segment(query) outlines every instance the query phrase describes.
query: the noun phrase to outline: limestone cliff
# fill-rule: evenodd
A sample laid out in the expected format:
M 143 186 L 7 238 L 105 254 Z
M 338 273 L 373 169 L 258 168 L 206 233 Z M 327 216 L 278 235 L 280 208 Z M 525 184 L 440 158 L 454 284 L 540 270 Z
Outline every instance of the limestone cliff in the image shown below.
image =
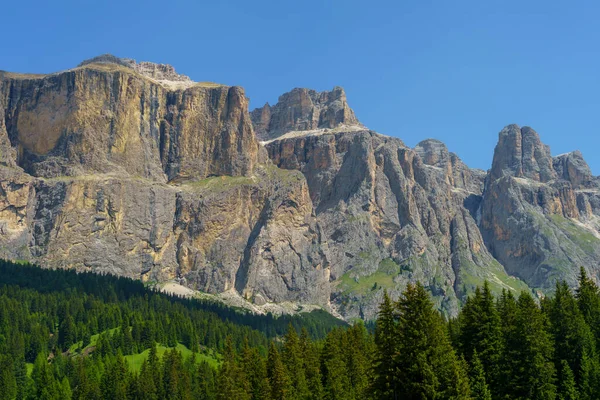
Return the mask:
M 380 135 L 367 129 L 359 131 L 313 134 L 277 139 L 265 144 L 271 158 L 278 167 L 302 171 L 307 180 L 321 236 L 323 252 L 330 266 L 332 283 L 332 305 L 347 317 L 373 317 L 385 289 L 396 297 L 408 282 L 420 281 L 431 290 L 438 306 L 449 314 L 454 314 L 467 293 L 487 279 L 496 291 L 528 289 L 521 281 L 511 278 L 487 250 L 472 214 L 480 203 L 484 172 L 470 170 L 456 157 L 451 155 L 439 141 L 422 142 L 416 150 L 406 147 L 400 140 Z
M 467 294 L 487 279 L 495 290 L 550 290 L 558 278 L 573 283 L 580 265 L 597 279 L 600 256 L 600 179 L 594 177 L 579 151 L 554 157 L 532 129 L 510 125 L 501 132 L 490 172 L 471 169 L 437 140 L 424 140 L 412 150 L 398 139 L 376 133 L 359 124 L 341 87 L 325 93 L 299 88 L 281 96 L 278 103 L 248 112 L 248 101 L 242 88 L 190 80 L 169 65 L 141 62 L 105 55 L 85 61 L 73 69 L 45 76 L 0 72 L 0 257 L 28 260 L 46 266 L 111 273 L 152 282 L 173 281 L 204 292 L 234 294 L 259 304 L 287 301 L 319 305 L 348 318 L 373 318 L 384 289 L 396 296 L 408 282 L 421 281 L 429 288 L 439 308 L 454 315 Z
M 258 302 L 287 300 L 329 306 L 329 272 L 321 259 L 316 228 L 306 182 L 300 173 L 278 170 L 269 163 L 254 134 L 243 89 L 210 83 L 197 83 L 174 72 L 173 67 L 103 56 L 87 61 L 75 69 L 49 75 L 25 75 L 0 72 L 0 256 L 33 261 L 45 266 L 96 270 L 151 281 L 175 280 L 190 287 L 213 293 L 234 290 Z
M 500 132 L 491 171 L 486 181 L 484 196 L 481 207 L 481 228 L 483 236 L 491 252 L 506 268 L 510 273 L 520 277 L 533 287 L 552 291 L 556 280 L 564 280 L 575 285 L 580 265 L 587 268 L 591 276 L 598 278 L 600 259 L 600 226 L 598 217 L 600 213 L 600 182 L 596 179 L 578 151 L 552 158 L 548 147 L 542 143 L 538 134 L 532 128 L 509 125 Z
M 282 95 L 275 106 L 271 107 L 268 103 L 261 108 L 255 109 L 251 114 L 257 136 L 262 140 L 269 140 L 292 131 L 307 131 L 322 128 L 333 128 L 343 125 L 353 126 L 360 125 L 352 110 L 348 105 L 345 92 L 341 87 L 336 87 L 331 91 L 317 92 L 313 90 L 298 88 Z

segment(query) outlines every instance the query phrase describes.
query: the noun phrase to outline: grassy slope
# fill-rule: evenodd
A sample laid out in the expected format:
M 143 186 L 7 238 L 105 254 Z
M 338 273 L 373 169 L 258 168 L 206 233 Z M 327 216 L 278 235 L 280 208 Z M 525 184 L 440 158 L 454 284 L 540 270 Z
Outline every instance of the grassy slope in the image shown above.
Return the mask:
M 136 373 L 140 371 L 143 363 L 148 357 L 150 350 L 148 349 L 143 352 L 133 355 L 128 355 L 124 357 L 128 364 L 130 370 Z M 196 363 L 206 362 L 213 367 L 216 368 L 220 363 L 214 354 L 208 354 L 196 353 Z M 181 353 L 184 359 L 187 359 L 195 354 L 185 346 L 179 343 L 175 348 Z M 171 350 L 173 348 L 162 346 L 157 346 L 157 356 L 162 357 L 167 350 Z

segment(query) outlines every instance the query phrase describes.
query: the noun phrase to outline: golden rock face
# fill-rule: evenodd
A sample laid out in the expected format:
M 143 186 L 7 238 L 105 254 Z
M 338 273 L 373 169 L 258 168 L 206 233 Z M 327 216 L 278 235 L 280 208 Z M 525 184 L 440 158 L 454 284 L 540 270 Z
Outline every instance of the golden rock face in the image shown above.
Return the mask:
M 177 178 L 200 179 L 213 175 L 250 175 L 257 162 L 258 144 L 253 134 L 247 107 L 247 100 L 241 87 L 195 84 L 182 89 L 172 89 L 124 67 L 90 64 L 66 72 L 34 79 L 4 78 L 1 82 L 0 92 L 5 105 L 4 116 L 8 123 L 4 129 L 18 151 L 18 163 L 33 175 L 46 177 L 79 175 L 83 173 L 124 173 L 163 182 Z
M 48 266 L 110 273 L 151 281 L 175 280 L 190 287 L 216 293 L 233 289 L 248 296 L 271 301 L 299 300 L 326 305 L 329 300 L 328 281 L 318 267 L 322 262 L 315 248 L 316 238 L 314 217 L 305 179 L 300 173 L 279 170 L 268 163 L 264 153 L 259 164 L 259 148 L 248 113 L 248 101 L 242 88 L 184 80 L 156 80 L 156 70 L 146 66 L 136 69 L 116 64 L 90 64 L 57 74 L 36 76 L 0 73 L 0 257 L 26 259 Z M 291 248 L 295 249 L 294 257 L 283 256 Z M 141 74 L 147 70 L 154 71 L 151 77 Z M 311 284 L 324 279 L 325 285 Z

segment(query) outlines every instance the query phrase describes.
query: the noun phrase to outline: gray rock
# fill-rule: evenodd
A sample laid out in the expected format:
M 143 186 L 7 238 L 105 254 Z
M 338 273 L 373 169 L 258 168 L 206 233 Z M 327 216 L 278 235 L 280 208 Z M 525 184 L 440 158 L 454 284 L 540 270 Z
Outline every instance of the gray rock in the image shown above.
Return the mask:
M 333 128 L 343 125 L 360 125 L 352 109 L 348 106 L 345 91 L 340 87 L 334 87 L 332 91 L 317 92 L 313 90 L 301 88 L 296 88 L 291 91 L 280 96 L 277 104 L 271 108 L 268 103 L 263 107 L 253 110 L 251 114 L 257 137 L 262 140 L 269 140 L 291 131 L 303 131 L 324 128 Z

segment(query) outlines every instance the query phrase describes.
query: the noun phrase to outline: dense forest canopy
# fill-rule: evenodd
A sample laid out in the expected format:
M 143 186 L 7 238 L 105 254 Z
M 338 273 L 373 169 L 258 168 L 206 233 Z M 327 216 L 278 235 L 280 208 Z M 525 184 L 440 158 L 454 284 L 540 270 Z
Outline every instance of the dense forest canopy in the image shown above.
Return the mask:
M 600 340 L 600 291 L 582 268 L 578 288 L 574 292 L 565 283 L 557 283 L 555 295 L 537 302 L 530 294 L 506 291 L 494 298 L 487 283 L 468 298 L 459 316 L 447 322 L 433 306 L 429 293 L 420 285 L 409 285 L 398 300 L 385 294 L 374 329 L 367 329 L 362 322 L 349 326 L 322 313 L 277 317 L 252 315 L 214 303 L 171 297 L 146 288 L 141 283 L 127 279 L 68 271 L 55 271 L 0 261 L 0 399 L 239 399 L 243 400 L 468 399 L 594 400 L 600 398 L 600 365 L 598 355 Z

